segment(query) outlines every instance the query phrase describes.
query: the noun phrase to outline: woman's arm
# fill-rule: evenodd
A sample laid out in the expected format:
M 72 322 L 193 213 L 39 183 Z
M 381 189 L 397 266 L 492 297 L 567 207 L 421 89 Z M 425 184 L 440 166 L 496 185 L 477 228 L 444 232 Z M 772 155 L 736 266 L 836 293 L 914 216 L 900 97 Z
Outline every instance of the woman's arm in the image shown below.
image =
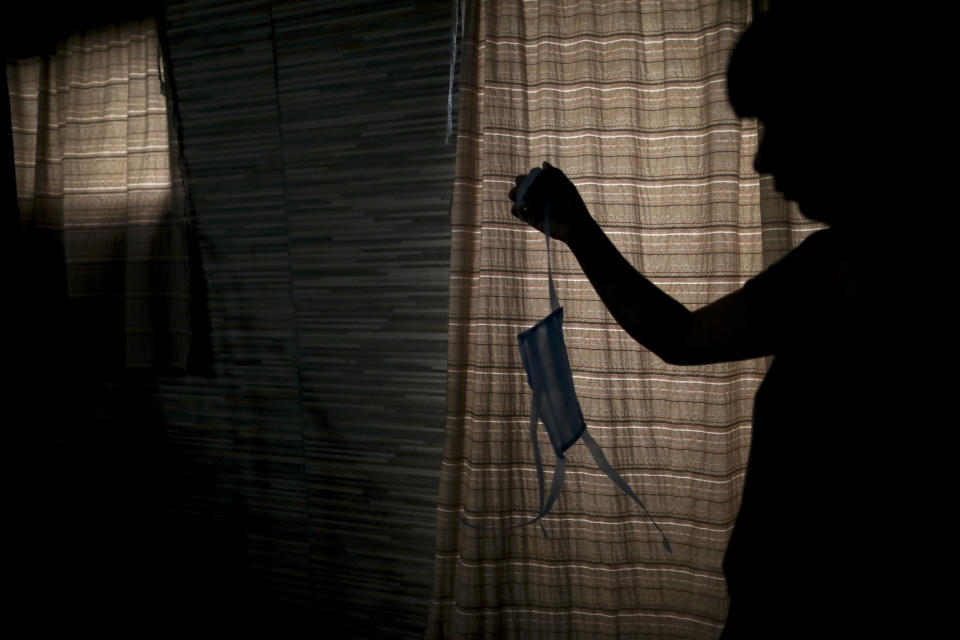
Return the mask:
M 756 320 L 751 318 L 742 288 L 696 311 L 691 312 L 639 273 L 621 254 L 590 215 L 574 185 L 557 169 L 544 162 L 542 173 L 521 202 L 514 205 L 513 213 L 542 231 L 543 203 L 549 199 L 551 203 L 551 236 L 567 243 L 596 291 L 617 322 L 636 340 L 668 363 L 688 365 L 747 359 L 772 353 Z M 512 200 L 516 195 L 515 188 L 509 194 Z M 518 186 L 524 176 L 517 176 Z
M 743 289 L 731 293 L 702 308 L 692 312 L 660 289 L 641 274 L 628 262 L 592 218 L 566 241 L 597 293 L 620 326 L 636 340 L 669 364 L 690 365 L 747 359 L 771 354 L 772 349 L 763 343 L 764 332 L 754 325 L 748 312 Z

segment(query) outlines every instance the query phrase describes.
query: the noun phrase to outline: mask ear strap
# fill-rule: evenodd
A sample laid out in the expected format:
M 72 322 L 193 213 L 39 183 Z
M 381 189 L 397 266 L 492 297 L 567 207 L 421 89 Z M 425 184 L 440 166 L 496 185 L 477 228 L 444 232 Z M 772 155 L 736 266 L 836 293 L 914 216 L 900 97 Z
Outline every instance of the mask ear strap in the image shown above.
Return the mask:
M 537 516 L 527 521 L 517 524 L 498 527 L 471 524 L 466 516 L 461 517 L 462 524 L 476 530 L 504 530 L 527 526 L 531 524 L 538 523 L 545 538 L 549 537 L 541 520 L 549 510 L 559 494 L 565 470 L 565 459 L 562 453 L 557 452 L 558 462 L 554 475 L 549 496 L 545 500 L 545 477 L 537 433 L 537 429 L 539 421 L 539 408 L 542 396 L 541 391 L 541 386 L 537 385 L 532 391 L 532 396 L 529 427 L 529 433 L 534 452 L 535 463 L 538 476 L 539 494 L 539 502 L 540 508 Z
M 592 437 L 585 429 L 582 435 L 582 439 L 589 449 L 600 469 L 631 498 L 639 505 L 661 535 L 663 545 L 668 552 L 672 553 L 672 548 L 667 537 L 662 529 L 649 512 L 641 500 L 636 495 L 627 483 L 614 468 L 610 465 L 598 443 Z
M 557 457 L 557 464 L 552 481 L 549 496 L 544 500 L 545 479 L 537 434 L 537 427 L 539 420 L 538 408 L 542 397 L 540 387 L 533 389 L 529 432 L 533 448 L 538 476 L 540 499 L 540 510 L 537 516 L 531 520 L 512 527 L 525 526 L 535 523 L 539 524 L 544 537 L 548 539 L 548 534 L 541 520 L 549 511 L 559 495 L 565 473 L 565 457 L 562 452 L 555 450 Z
M 538 407 L 540 398 L 540 394 L 538 390 L 533 390 L 531 405 L 529 429 L 529 433 L 534 452 L 536 468 L 538 476 L 540 513 L 534 521 L 539 521 L 543 515 L 543 507 L 545 500 L 545 479 L 537 433 L 537 428 L 539 420 Z M 538 522 L 544 537 L 549 537 L 542 522 Z
M 549 291 L 551 307 L 551 311 L 555 311 L 560 307 L 552 276 L 550 244 L 550 208 L 551 204 L 549 199 L 545 202 L 544 211 L 544 230 L 546 239 L 547 257 Z

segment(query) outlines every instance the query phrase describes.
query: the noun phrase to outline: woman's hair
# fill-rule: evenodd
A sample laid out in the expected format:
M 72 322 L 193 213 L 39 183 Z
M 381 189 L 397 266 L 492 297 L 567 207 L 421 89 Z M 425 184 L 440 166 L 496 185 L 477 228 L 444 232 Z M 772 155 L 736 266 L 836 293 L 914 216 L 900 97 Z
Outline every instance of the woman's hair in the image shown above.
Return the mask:
M 871 27 L 876 20 L 849 7 L 837 9 L 835 4 L 823 6 L 817 3 L 802 2 L 777 5 L 774 9 L 758 16 L 743 34 L 731 57 L 727 73 L 729 98 L 739 116 L 763 116 L 765 111 L 774 111 L 779 115 L 807 113 L 812 109 L 819 113 L 844 111 L 867 98 L 864 88 L 876 72 L 875 49 L 871 44 L 875 35 Z

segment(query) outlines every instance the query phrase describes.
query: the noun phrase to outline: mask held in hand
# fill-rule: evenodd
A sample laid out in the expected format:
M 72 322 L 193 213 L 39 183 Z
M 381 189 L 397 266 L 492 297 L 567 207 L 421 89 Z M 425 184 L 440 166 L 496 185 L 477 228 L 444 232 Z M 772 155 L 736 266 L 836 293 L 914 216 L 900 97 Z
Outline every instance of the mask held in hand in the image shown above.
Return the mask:
M 551 509 L 560 492 L 565 470 L 565 452 L 581 438 L 587 446 L 599 468 L 633 500 L 641 507 L 661 536 L 663 545 L 668 552 L 672 550 L 666 535 L 631 488 L 607 460 L 601 448 L 587 431 L 575 389 L 562 331 L 563 309 L 558 302 L 550 267 L 549 200 L 545 204 L 544 229 L 547 243 L 548 283 L 552 311 L 548 316 L 529 329 L 517 335 L 521 358 L 532 393 L 531 413 L 529 427 L 538 476 L 541 509 L 536 517 L 508 528 L 513 528 L 539 523 L 544 536 L 548 536 L 541 520 Z M 545 486 L 544 475 L 536 429 L 542 419 L 557 457 L 557 463 L 549 495 L 545 498 Z M 518 187 L 515 199 L 519 207 L 526 192 L 542 170 L 534 169 Z M 501 528 L 475 525 L 463 518 L 462 522 L 471 528 L 484 530 Z

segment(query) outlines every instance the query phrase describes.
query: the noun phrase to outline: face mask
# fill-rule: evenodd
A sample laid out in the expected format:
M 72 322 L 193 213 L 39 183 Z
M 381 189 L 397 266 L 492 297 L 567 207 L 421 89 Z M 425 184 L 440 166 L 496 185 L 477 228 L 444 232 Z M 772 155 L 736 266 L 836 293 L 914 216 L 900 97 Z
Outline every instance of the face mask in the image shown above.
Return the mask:
M 552 312 L 530 329 L 517 335 L 521 358 L 532 393 L 531 413 L 529 429 L 537 469 L 541 506 L 537 516 L 528 521 L 506 528 L 512 528 L 539 523 L 544 537 L 548 535 L 540 520 L 549 512 L 560 492 L 565 470 L 565 452 L 581 438 L 587 446 L 599 468 L 633 500 L 638 504 L 661 535 L 665 550 L 673 552 L 665 534 L 627 483 L 609 463 L 599 445 L 587 431 L 575 389 L 562 331 L 563 309 L 559 304 L 552 278 L 550 263 L 549 200 L 545 205 L 544 227 L 547 246 L 549 292 Z M 557 458 L 557 464 L 549 494 L 545 498 L 545 482 L 537 435 L 537 424 L 542 419 Z M 531 173 L 518 189 L 516 199 L 518 203 L 537 174 Z M 489 529 L 498 527 L 483 527 L 471 524 L 463 517 L 463 523 L 475 529 Z

